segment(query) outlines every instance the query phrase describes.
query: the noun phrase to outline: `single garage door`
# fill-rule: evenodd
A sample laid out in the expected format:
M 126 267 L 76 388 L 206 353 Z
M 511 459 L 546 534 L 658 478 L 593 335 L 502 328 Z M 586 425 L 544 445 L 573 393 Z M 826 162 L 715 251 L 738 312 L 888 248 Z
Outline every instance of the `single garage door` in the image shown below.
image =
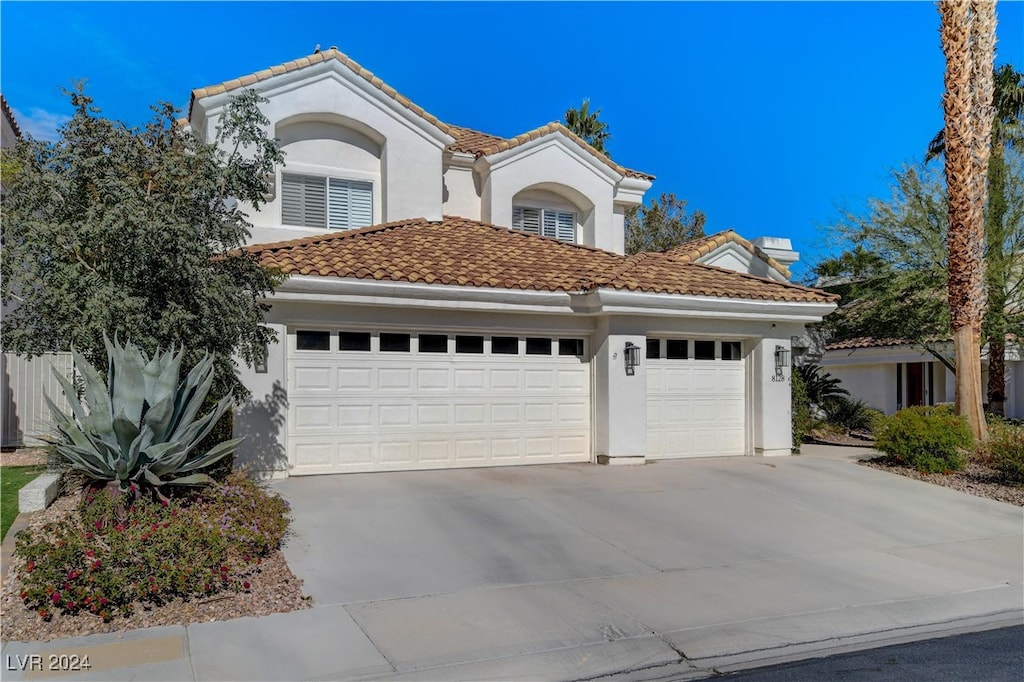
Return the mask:
M 658 339 L 650 338 L 647 345 L 647 456 L 654 459 L 739 455 L 746 454 L 746 365 L 740 341 L 670 338 Z
M 289 412 L 287 436 L 291 474 L 427 469 L 590 461 L 590 373 L 585 339 L 549 335 L 488 335 L 407 331 L 294 329 L 289 335 Z

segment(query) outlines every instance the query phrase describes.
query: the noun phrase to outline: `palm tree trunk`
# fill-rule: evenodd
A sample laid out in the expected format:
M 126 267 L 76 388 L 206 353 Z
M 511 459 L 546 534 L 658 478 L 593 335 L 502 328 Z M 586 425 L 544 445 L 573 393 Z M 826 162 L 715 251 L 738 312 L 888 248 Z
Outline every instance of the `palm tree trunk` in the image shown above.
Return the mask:
M 942 0 L 939 4 L 942 46 L 946 59 L 944 109 L 945 120 L 946 174 L 949 207 L 947 292 L 956 361 L 956 412 L 966 417 L 976 437 L 980 440 L 988 436 L 982 406 L 980 346 L 982 315 L 984 300 L 984 268 L 983 264 L 985 185 L 991 131 L 995 17 L 994 3 L 981 0 Z
M 985 216 L 986 253 L 985 257 L 987 300 L 983 322 L 983 330 L 988 340 L 989 356 L 989 374 L 987 391 L 989 412 L 1004 415 L 1005 391 L 1005 343 L 1007 331 L 1006 312 L 1006 278 L 1008 269 L 1007 256 L 1004 245 L 1006 238 L 1004 222 L 1007 208 L 1006 199 L 1006 168 L 1002 146 L 994 137 L 987 170 L 988 180 L 988 204 Z

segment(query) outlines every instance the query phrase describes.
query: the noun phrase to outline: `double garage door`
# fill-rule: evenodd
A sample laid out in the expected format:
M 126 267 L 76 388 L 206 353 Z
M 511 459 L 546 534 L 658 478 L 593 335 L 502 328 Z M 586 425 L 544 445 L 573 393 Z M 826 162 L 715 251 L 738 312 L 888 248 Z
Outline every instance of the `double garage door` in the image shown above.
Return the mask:
M 296 329 L 289 336 L 289 415 L 286 433 L 292 474 L 305 474 L 424 469 L 590 461 L 590 372 L 585 339 L 550 335 L 483 335 L 459 333 L 405 331 Z

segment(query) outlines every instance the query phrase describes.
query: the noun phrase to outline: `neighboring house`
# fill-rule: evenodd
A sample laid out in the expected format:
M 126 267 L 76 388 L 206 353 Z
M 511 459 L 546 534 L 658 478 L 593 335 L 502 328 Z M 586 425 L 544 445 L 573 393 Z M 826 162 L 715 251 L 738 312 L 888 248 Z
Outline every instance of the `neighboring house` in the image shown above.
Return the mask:
M 32 360 L 4 351 L 0 346 L 0 445 L 6 447 L 39 444 L 38 437 L 50 433 L 52 423 L 49 411 L 43 399 L 44 394 L 51 396 L 60 407 L 68 406 L 59 385 L 53 376 L 51 368 L 56 368 L 67 376 L 71 375 L 73 367 L 70 353 L 48 353 Z M 0 150 L 15 145 L 23 135 L 6 99 L 0 94 L 0 112 L 2 119 L 0 130 Z M 5 317 L 13 306 L 4 305 L 0 317 Z M 0 197 L 4 190 L 0 187 Z
M 187 123 L 209 141 L 232 93 L 253 87 L 270 101 L 262 108 L 288 156 L 269 183 L 268 203 L 249 217 L 254 226 L 249 252 L 291 276 L 272 298 L 267 323 L 281 339 L 255 368 L 243 368 L 241 378 L 254 394 L 235 414 L 235 433 L 246 436 L 238 460 L 266 473 L 303 474 L 571 462 L 637 463 L 650 459 L 728 455 L 781 455 L 790 453 L 789 339 L 835 308 L 835 296 L 789 283 L 786 263 L 796 259 L 786 240 L 750 244 L 730 230 L 662 253 L 624 254 L 624 212 L 641 204 L 653 177 L 618 165 L 554 122 L 508 140 L 439 121 L 334 48 L 192 93 Z
M 819 364 L 830 374 L 842 381 L 842 387 L 850 391 L 851 397 L 863 400 L 869 406 L 889 414 L 905 407 L 953 402 L 955 398 L 955 376 L 929 352 L 907 341 L 896 339 L 855 338 L 826 344 Z M 1006 399 L 1004 403 L 1004 415 L 1013 418 L 1024 418 L 1024 363 L 1015 344 L 1008 344 L 1006 351 Z M 986 386 L 988 379 L 988 360 L 982 357 L 982 387 Z M 939 348 L 945 357 L 953 357 L 951 342 L 945 349 Z

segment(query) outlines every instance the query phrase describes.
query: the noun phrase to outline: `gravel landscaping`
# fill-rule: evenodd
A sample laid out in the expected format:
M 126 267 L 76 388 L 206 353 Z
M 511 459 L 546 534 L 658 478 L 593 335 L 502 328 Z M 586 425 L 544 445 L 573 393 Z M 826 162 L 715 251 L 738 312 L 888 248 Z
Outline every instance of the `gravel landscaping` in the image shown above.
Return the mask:
M 1024 486 L 1006 482 L 998 472 L 976 463 L 969 463 L 963 471 L 931 474 L 923 473 L 894 461 L 888 455 L 858 462 L 863 465 L 954 489 L 970 494 L 1024 507 Z

